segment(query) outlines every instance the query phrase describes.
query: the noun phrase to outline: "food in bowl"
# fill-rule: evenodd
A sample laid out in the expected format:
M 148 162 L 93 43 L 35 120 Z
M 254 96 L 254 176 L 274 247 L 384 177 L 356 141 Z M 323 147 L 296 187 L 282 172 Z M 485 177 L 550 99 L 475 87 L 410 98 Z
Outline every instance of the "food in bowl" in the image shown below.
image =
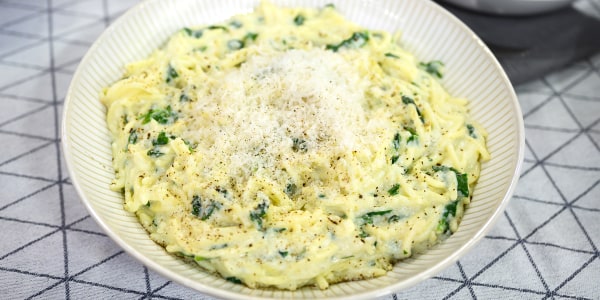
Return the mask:
M 265 287 L 294 290 L 309 284 L 325 289 L 332 283 L 383 276 L 397 261 L 427 249 L 456 230 L 480 173 L 480 162 L 489 159 L 485 130 L 467 116 L 466 99 L 451 97 L 437 80 L 443 76 L 443 62 L 421 62 L 400 46 L 400 35 L 363 28 L 346 20 L 331 5 L 319 9 L 281 8 L 264 1 L 253 13 L 235 16 L 220 24 L 179 30 L 147 59 L 129 64 L 123 77 L 105 89 L 100 99 L 107 107 L 107 124 L 113 138 L 112 148 L 115 178 L 110 188 L 124 193 L 124 209 L 135 214 L 152 239 L 171 253 L 177 254 L 228 280 L 254 288 Z

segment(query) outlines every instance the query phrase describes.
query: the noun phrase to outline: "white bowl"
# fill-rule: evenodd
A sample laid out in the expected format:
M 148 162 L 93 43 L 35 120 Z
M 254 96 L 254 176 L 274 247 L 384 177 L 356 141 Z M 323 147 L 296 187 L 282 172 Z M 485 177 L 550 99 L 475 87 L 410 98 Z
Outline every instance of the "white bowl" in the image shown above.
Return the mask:
M 324 0 L 282 0 L 273 2 L 286 6 L 304 6 L 321 7 L 331 2 L 348 18 L 366 27 L 392 31 L 402 30 L 404 46 L 424 61 L 438 59 L 446 63 L 446 69 L 443 84 L 452 95 L 468 97 L 472 117 L 483 125 L 489 132 L 488 146 L 493 159 L 483 165 L 480 179 L 475 189 L 472 205 L 467 209 L 458 231 L 447 240 L 425 253 L 399 263 L 387 275 L 374 279 L 336 284 L 325 290 L 308 287 L 293 291 L 281 291 L 266 289 L 253 290 L 224 280 L 168 254 L 163 248 L 152 241 L 133 215 L 123 210 L 123 196 L 108 189 L 114 175 L 111 163 L 111 137 L 106 127 L 105 110 L 98 97 L 102 88 L 119 79 L 126 63 L 144 58 L 166 41 L 169 36 L 184 26 L 209 24 L 224 20 L 234 14 L 253 11 L 259 0 L 147 0 L 137 5 L 111 25 L 94 44 L 79 65 L 65 99 L 62 142 L 72 181 L 89 212 L 111 238 L 131 255 L 165 277 L 209 295 L 233 299 L 286 298 L 371 298 L 386 295 L 418 283 L 436 274 L 465 254 L 491 228 L 509 200 L 516 184 L 523 156 L 524 132 L 520 108 L 512 86 L 497 61 L 479 38 L 457 19 L 432 1 L 394 0 L 381 1 L 363 0 L 342 1 Z

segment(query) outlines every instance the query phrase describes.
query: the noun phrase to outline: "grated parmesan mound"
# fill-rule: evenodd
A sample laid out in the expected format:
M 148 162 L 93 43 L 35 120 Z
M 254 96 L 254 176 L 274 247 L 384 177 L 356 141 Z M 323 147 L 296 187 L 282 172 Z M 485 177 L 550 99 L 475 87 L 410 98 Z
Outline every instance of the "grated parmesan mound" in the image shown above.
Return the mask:
M 363 108 L 366 83 L 343 57 L 322 49 L 312 49 L 273 53 L 265 53 L 252 57 L 238 69 L 234 69 L 224 75 L 219 84 L 214 86 L 208 96 L 198 102 L 194 108 L 197 115 L 206 116 L 192 121 L 184 135 L 195 141 L 212 141 L 201 143 L 206 148 L 199 150 L 208 160 L 215 163 L 228 162 L 230 176 L 244 175 L 248 177 L 259 165 L 267 169 L 274 167 L 279 159 L 293 159 L 294 140 L 301 145 L 297 152 L 314 152 L 324 148 L 330 153 L 344 153 L 361 147 L 361 143 L 375 140 L 368 137 L 368 126 Z M 206 126 L 214 122 L 219 126 Z

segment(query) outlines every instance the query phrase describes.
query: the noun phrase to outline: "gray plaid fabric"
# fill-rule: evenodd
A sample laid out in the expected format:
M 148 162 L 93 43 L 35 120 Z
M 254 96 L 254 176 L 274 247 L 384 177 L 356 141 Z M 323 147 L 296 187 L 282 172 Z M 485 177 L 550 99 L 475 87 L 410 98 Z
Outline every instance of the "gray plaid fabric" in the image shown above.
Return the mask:
M 45 299 L 209 299 L 201 294 L 172 282 L 149 270 L 126 254 L 103 233 L 82 205 L 69 179 L 60 148 L 59 126 L 66 89 L 81 57 L 109 23 L 137 1 L 133 0 L 0 0 L 0 139 L 2 143 L 0 156 L 0 299 L 38 298 Z M 520 182 L 511 203 L 492 231 L 466 256 L 440 274 L 412 288 L 384 299 L 500 299 L 600 299 L 600 293 L 600 88 L 600 54 L 517 88 L 526 124 L 526 157 Z M 598 0 L 581 0 L 576 4 L 588 13 L 600 15 Z

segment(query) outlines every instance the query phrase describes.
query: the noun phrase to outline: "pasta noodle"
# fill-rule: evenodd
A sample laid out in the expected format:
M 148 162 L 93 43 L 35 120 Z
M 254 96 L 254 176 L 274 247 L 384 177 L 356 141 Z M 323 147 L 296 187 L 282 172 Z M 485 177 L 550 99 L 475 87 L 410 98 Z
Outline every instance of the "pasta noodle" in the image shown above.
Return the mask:
M 228 280 L 252 287 L 273 287 L 293 290 L 308 284 L 326 288 L 332 283 L 383 276 L 397 261 L 429 248 L 456 230 L 480 173 L 480 162 L 490 158 L 485 146 L 486 130 L 468 118 L 467 100 L 450 96 L 437 80 L 443 76 L 443 62 L 421 62 L 401 47 L 399 34 L 368 30 L 344 19 L 331 5 L 320 9 L 280 8 L 263 1 L 253 13 L 235 16 L 221 24 L 183 29 L 172 36 L 165 45 L 143 60 L 127 65 L 124 77 L 105 89 L 100 98 L 107 108 L 107 123 L 113 139 L 115 177 L 111 188 L 124 193 L 124 209 L 135 214 L 152 239 L 172 253 L 179 255 Z

